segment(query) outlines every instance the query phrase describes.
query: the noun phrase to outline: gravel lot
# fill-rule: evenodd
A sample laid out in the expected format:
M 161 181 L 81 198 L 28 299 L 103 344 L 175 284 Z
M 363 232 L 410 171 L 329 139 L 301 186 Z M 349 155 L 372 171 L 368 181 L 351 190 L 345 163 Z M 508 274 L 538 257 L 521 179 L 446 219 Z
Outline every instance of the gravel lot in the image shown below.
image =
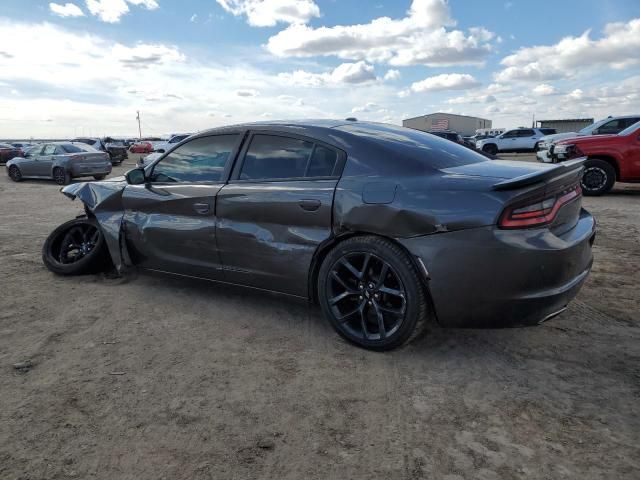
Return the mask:
M 54 227 L 81 212 L 81 204 L 64 198 L 52 182 L 34 181 L 13 184 L 2 171 L 0 183 L 0 479 L 98 478 L 103 479 L 372 479 L 639 479 L 640 467 L 640 186 L 618 186 L 609 196 L 583 200 L 599 222 L 594 270 L 581 293 L 564 314 L 538 328 L 500 330 L 444 330 L 434 326 L 427 336 L 402 349 L 384 354 L 369 353 L 349 345 L 336 336 L 316 308 L 252 291 L 142 273 L 125 281 L 99 276 L 59 278 L 45 270 L 40 257 L 41 243 Z M 21 371 L 11 365 L 28 360 L 34 365 Z M 115 168 L 117 175 L 133 165 Z

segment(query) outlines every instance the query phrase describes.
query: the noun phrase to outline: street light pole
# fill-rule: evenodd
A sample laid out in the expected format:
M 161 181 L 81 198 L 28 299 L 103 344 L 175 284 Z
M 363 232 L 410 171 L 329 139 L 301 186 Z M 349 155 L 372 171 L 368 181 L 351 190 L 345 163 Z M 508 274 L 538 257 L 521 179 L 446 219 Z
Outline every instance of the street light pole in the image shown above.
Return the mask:
M 140 117 L 140 113 L 139 111 L 135 112 L 137 113 L 136 119 L 138 123 L 139 133 L 139 138 L 141 141 L 141 128 Z

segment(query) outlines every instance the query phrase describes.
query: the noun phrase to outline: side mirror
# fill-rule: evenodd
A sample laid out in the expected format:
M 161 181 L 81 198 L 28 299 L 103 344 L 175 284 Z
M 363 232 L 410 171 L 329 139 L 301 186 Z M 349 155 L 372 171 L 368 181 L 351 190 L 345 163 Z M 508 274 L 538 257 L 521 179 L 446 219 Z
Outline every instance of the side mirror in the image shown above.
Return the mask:
M 129 171 L 125 173 L 125 177 L 128 184 L 133 185 L 140 185 L 146 183 L 146 177 L 145 172 L 143 168 L 136 168 Z

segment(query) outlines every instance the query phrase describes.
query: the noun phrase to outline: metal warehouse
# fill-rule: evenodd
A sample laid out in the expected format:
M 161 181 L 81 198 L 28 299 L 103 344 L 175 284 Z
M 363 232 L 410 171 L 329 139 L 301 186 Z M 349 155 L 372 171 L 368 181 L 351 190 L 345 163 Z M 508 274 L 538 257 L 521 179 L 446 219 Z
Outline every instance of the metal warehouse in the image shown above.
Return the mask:
M 572 132 L 576 132 L 585 127 L 594 123 L 594 118 L 579 118 L 577 119 L 570 119 L 548 120 L 539 120 L 536 122 L 538 127 L 543 128 L 553 128 L 559 133 Z
M 439 112 L 403 120 L 402 125 L 406 127 L 424 131 L 435 130 L 449 130 L 454 131 L 464 136 L 472 136 L 479 128 L 492 128 L 492 121 L 487 119 L 476 117 Z

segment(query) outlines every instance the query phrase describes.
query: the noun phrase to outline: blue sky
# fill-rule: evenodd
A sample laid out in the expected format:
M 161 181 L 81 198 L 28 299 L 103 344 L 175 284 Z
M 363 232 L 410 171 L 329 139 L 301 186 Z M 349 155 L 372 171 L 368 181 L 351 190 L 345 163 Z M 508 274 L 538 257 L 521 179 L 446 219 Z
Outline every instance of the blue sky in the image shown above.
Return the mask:
M 58 2 L 31 0 L 4 0 L 0 16 L 0 137 L 61 136 L 84 134 L 134 135 L 136 110 L 141 110 L 145 134 L 165 134 L 176 131 L 193 131 L 217 125 L 272 118 L 355 117 L 400 124 L 403 118 L 441 110 L 490 118 L 498 128 L 530 124 L 532 118 L 596 117 L 640 112 L 640 2 L 636 0 L 493 1 L 431 0 L 192 0 L 62 0 Z

